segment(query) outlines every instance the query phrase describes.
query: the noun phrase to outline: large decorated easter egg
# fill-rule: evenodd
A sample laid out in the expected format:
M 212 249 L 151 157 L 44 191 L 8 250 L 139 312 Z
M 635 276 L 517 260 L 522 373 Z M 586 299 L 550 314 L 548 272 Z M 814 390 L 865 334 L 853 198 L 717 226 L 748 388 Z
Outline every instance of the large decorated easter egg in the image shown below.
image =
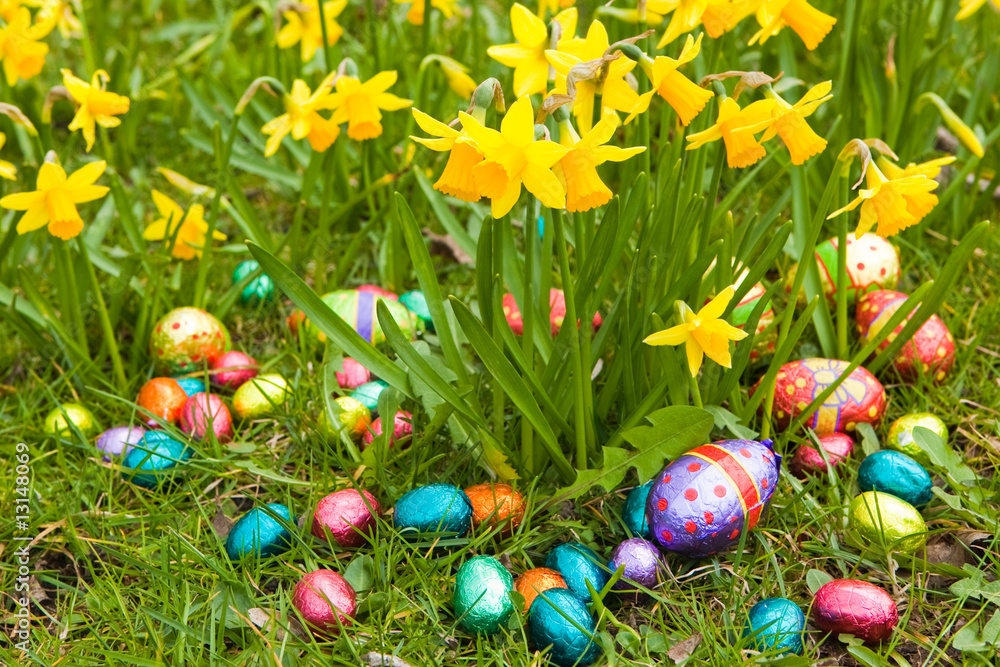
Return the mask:
M 78 403 L 69 402 L 56 407 L 48 413 L 44 420 L 43 427 L 46 434 L 61 436 L 69 436 L 73 434 L 73 426 L 86 438 L 91 437 L 98 429 L 95 417 L 89 409 Z
M 135 401 L 138 407 L 153 415 L 146 420 L 147 425 L 153 428 L 158 428 L 160 424 L 157 418 L 168 424 L 176 423 L 188 396 L 177 380 L 167 377 L 156 377 L 146 382 L 141 388 Z
M 836 579 L 820 587 L 816 593 L 813 608 L 813 620 L 819 628 L 832 634 L 851 634 L 867 643 L 876 643 L 889 637 L 899 620 L 898 610 L 891 596 L 879 587 L 867 582 L 848 579 Z
M 395 413 L 393 424 L 393 431 L 389 439 L 389 448 L 398 442 L 404 447 L 408 446 L 413 433 L 412 414 L 406 411 L 399 410 Z M 384 434 L 382 418 L 378 417 L 372 422 L 369 428 L 362 437 L 362 447 L 366 447 L 374 442 L 374 438 Z
M 125 479 L 139 486 L 147 488 L 155 488 L 169 479 L 176 468 L 190 459 L 192 454 L 192 450 L 163 431 L 149 431 L 144 434 L 141 442 L 136 444 L 123 460 L 122 474 Z
M 903 453 L 925 466 L 931 463 L 929 456 L 914 439 L 914 429 L 918 427 L 926 428 L 939 436 L 947 443 L 949 435 L 947 426 L 941 418 L 931 413 L 912 413 L 902 416 L 892 423 L 885 441 L 885 446 L 889 449 Z
M 195 440 L 205 439 L 208 433 L 212 431 L 219 442 L 227 442 L 233 437 L 233 429 L 231 415 L 225 404 L 217 394 L 200 393 L 188 398 L 183 407 L 180 418 L 180 424 L 181 430 Z
M 292 602 L 310 629 L 326 635 L 338 635 L 342 628 L 350 626 L 356 613 L 356 593 L 350 584 L 339 574 L 329 570 L 320 569 L 305 574 L 296 585 L 293 593 Z
M 275 287 L 273 281 L 267 274 L 262 273 L 247 282 L 240 294 L 240 300 L 244 305 L 261 301 L 269 301 L 274 297 Z M 238 265 L 232 275 L 234 285 L 239 283 L 256 271 L 260 266 L 256 260 L 246 260 Z
M 608 569 L 613 572 L 623 567 L 622 577 L 613 586 L 614 590 L 633 590 L 636 584 L 649 589 L 655 588 L 658 584 L 663 565 L 661 554 L 654 544 L 642 538 L 634 537 L 623 541 L 612 553 L 608 563 Z
M 767 598 L 754 605 L 750 610 L 742 635 L 751 638 L 751 647 L 758 651 L 789 653 L 801 655 L 804 649 L 803 641 L 806 619 L 800 607 L 792 601 L 785 598 Z
M 249 511 L 234 524 L 227 538 L 226 550 L 230 559 L 237 561 L 249 556 L 268 557 L 282 554 L 291 546 L 292 536 L 288 526 L 296 523 L 288 506 L 278 503 L 270 503 L 263 507 L 257 507 Z
M 932 315 L 914 334 L 911 340 L 906 343 L 893 360 L 893 365 L 902 377 L 909 379 L 925 376 L 939 383 L 946 377 L 955 361 L 955 340 L 947 327 L 937 315 Z M 862 343 L 866 343 L 879 334 L 899 308 L 903 306 L 908 297 L 899 291 L 879 290 L 865 295 L 859 300 L 856 315 L 856 324 Z M 885 349 L 897 337 L 913 313 L 879 344 L 879 350 Z
M 290 395 L 290 389 L 286 380 L 280 374 L 264 374 L 256 377 L 242 384 L 235 392 L 232 399 L 233 409 L 237 416 L 243 419 L 255 419 L 277 413 Z
M 378 286 L 371 284 L 364 284 L 356 288 L 359 291 L 371 293 L 377 297 L 390 301 L 398 301 L 399 297 L 394 293 Z
M 626 526 L 633 535 L 649 539 L 649 527 L 646 515 L 646 505 L 649 493 L 655 481 L 651 480 L 645 484 L 633 488 L 628 495 L 622 513 L 622 518 Z
M 474 557 L 468 560 L 460 567 L 456 577 L 453 599 L 454 610 L 460 627 L 469 633 L 493 634 L 497 632 L 506 624 L 514 610 L 514 605 L 510 594 L 513 590 L 513 577 L 495 557 L 483 555 Z
M 690 558 L 698 558 L 724 551 L 738 542 L 742 531 L 754 528 L 767 508 L 778 481 L 781 457 L 774 453 L 772 441 L 726 440 L 697 447 L 672 462 L 657 477 L 647 501 L 647 514 L 652 538 L 660 548 Z
M 197 393 L 205 392 L 207 389 L 205 382 L 201 379 L 196 377 L 178 377 L 173 379 L 175 379 L 177 383 L 189 397 Z
M 773 308 L 769 303 L 759 318 L 754 337 L 754 347 L 751 351 L 750 356 L 751 361 L 755 361 L 765 354 L 773 354 L 776 338 L 773 328 L 770 333 L 766 333 L 767 329 L 774 323 L 775 315 Z M 766 297 L 766 290 L 761 282 L 757 282 L 747 293 L 733 309 L 731 317 L 731 324 L 742 330 L 746 327 L 751 316 L 761 299 Z
M 405 534 L 436 533 L 448 533 L 460 536 L 465 534 L 470 528 L 472 516 L 472 506 L 468 498 L 462 490 L 450 484 L 439 483 L 418 487 L 405 494 L 397 501 L 394 511 L 393 521 L 396 528 Z
M 155 324 L 150 339 L 150 353 L 159 368 L 173 374 L 184 373 L 200 369 L 210 365 L 230 347 L 230 336 L 224 325 L 212 315 L 205 311 L 196 308 L 184 307 L 169 311 Z
M 566 583 L 567 588 L 585 599 L 591 598 L 587 583 L 589 582 L 596 592 L 600 592 L 608 582 L 610 576 L 605 566 L 606 561 L 600 559 L 594 551 L 583 544 L 575 543 L 564 543 L 554 548 L 547 557 L 545 563 L 545 567 L 558 571 L 562 576 Z
M 139 427 L 118 426 L 105 431 L 96 439 L 96 446 L 103 454 L 103 461 L 111 461 L 113 457 L 127 455 L 135 445 L 141 442 L 146 429 Z
M 552 288 L 550 292 L 549 312 L 551 333 L 553 337 L 558 335 L 566 315 L 566 308 L 564 292 L 558 289 Z M 515 335 L 523 335 L 523 318 L 513 295 L 508 293 L 503 296 L 502 306 L 507 321 Z M 595 332 L 602 325 L 602 319 L 599 313 L 595 313 L 592 322 L 592 327 Z
M 789 467 L 793 473 L 800 477 L 807 475 L 825 474 L 830 467 L 836 468 L 852 455 L 854 447 L 854 440 L 849 436 L 842 433 L 830 433 L 819 437 L 820 449 L 803 444 L 797 448 Z
M 900 452 L 889 450 L 883 450 L 874 453 L 865 458 L 858 470 L 858 486 L 863 491 L 877 491 L 893 495 L 917 508 L 926 505 L 933 497 L 933 482 L 931 477 L 919 462 Z
M 519 526 L 525 511 L 525 501 L 521 494 L 510 485 L 498 483 L 483 483 L 465 489 L 465 493 L 472 505 L 472 523 L 474 528 L 501 526 L 506 533 Z
M 415 290 L 405 293 L 399 297 L 399 301 L 409 310 L 416 315 L 426 330 L 433 332 L 435 331 L 430 311 L 427 304 L 425 295 L 419 290 Z
M 858 367 L 852 371 L 834 391 L 804 423 L 820 436 L 835 432 L 853 433 L 858 422 L 878 423 L 884 414 L 886 403 L 885 390 L 879 381 L 864 368 Z M 775 382 L 773 413 L 778 428 L 784 429 L 820 394 L 844 374 L 849 366 L 848 362 L 830 359 L 811 358 L 786 363 L 778 372 Z M 759 382 L 754 391 L 760 388 Z
M 320 500 L 315 509 L 311 531 L 318 538 L 331 540 L 339 546 L 354 548 L 362 546 L 368 542 L 366 536 L 373 534 L 377 523 L 377 517 L 380 512 L 380 506 L 374 496 L 366 491 L 349 488 L 329 494 Z
M 601 652 L 595 640 L 596 623 L 584 600 L 567 589 L 550 589 L 540 594 L 532 605 L 529 617 L 529 626 L 533 643 L 538 650 L 548 649 L 547 655 L 550 662 L 561 667 L 583 667 L 596 661 Z
M 217 386 L 234 390 L 239 388 L 244 383 L 258 375 L 258 364 L 254 358 L 242 352 L 233 350 L 225 353 L 216 359 L 212 365 L 211 382 Z
M 565 580 L 558 571 L 544 567 L 527 570 L 514 581 L 514 590 L 524 597 L 524 612 L 528 612 L 539 593 L 556 588 L 567 588 Z
M 379 300 L 383 301 L 405 338 L 412 339 L 416 331 L 416 317 L 395 299 L 394 295 L 391 299 L 370 291 L 360 290 L 340 290 L 328 293 L 322 297 L 323 301 L 364 339 L 370 343 L 377 344 L 385 342 L 385 336 L 376 314 L 376 305 Z M 308 319 L 294 313 L 287 321 L 294 335 L 301 326 L 308 339 L 322 343 L 326 341 L 326 335 L 313 325 Z
M 341 388 L 346 389 L 354 389 L 370 381 L 371 377 L 370 371 L 357 361 L 351 358 L 343 358 L 343 370 L 335 373 L 337 381 Z
M 883 551 L 894 551 L 909 554 L 915 553 L 924 546 L 926 539 L 926 525 L 921 515 L 912 505 L 893 495 L 876 491 L 867 491 L 855 497 L 849 508 L 849 528 L 858 546 Z
M 847 235 L 846 260 L 846 286 L 848 301 L 852 303 L 863 294 L 880 289 L 892 289 L 898 284 L 900 273 L 900 263 L 898 251 L 890 242 L 872 233 L 865 234 L 859 241 L 852 232 Z M 838 289 L 838 255 L 839 239 L 834 237 L 818 245 L 815 252 L 818 271 L 824 292 L 829 299 L 834 299 Z M 790 291 L 797 269 L 797 264 L 789 274 L 786 289 Z M 799 294 L 799 298 L 802 302 L 805 294 Z
M 388 384 L 377 379 L 376 381 L 368 382 L 355 389 L 349 396 L 364 405 L 372 415 L 376 415 L 378 407 L 378 400 L 384 390 L 388 388 Z

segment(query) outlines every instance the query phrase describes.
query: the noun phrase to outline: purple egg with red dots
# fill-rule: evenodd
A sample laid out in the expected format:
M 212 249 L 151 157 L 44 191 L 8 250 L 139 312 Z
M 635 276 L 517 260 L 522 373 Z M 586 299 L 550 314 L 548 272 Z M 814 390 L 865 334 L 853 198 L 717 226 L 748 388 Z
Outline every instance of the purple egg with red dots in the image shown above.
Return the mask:
M 774 452 L 772 441 L 727 440 L 700 446 L 686 453 L 667 466 L 656 478 L 647 500 L 646 511 L 652 539 L 661 550 L 690 558 L 701 558 L 727 550 L 738 542 L 742 533 L 755 527 L 768 507 L 779 477 L 781 457 Z

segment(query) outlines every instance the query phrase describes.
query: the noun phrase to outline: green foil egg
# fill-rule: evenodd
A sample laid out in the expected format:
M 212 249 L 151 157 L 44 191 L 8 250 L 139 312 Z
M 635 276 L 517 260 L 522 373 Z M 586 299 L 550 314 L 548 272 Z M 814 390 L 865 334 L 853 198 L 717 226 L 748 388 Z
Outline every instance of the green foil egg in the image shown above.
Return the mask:
M 789 599 L 779 597 L 761 600 L 750 609 L 743 633 L 743 637 L 752 637 L 750 646 L 756 650 L 763 652 L 793 653 L 799 655 L 803 654 L 803 633 L 805 629 L 806 619 L 800 607 Z
M 271 278 L 263 273 L 248 282 L 240 294 L 240 303 L 247 304 L 262 301 L 270 301 L 274 295 L 275 287 Z M 260 267 L 259 263 L 254 260 L 248 260 L 239 264 L 233 272 L 232 279 L 234 284 L 238 284 Z
M 399 297 L 399 301 L 416 316 L 427 330 L 433 332 L 435 331 L 434 326 L 425 296 L 420 290 L 414 290 L 403 294 Z
M 902 453 L 890 450 L 881 450 L 865 458 L 858 470 L 858 484 L 862 491 L 878 491 L 891 494 L 918 508 L 927 504 L 933 497 L 933 482 L 929 474 L 917 461 Z
M 937 434 L 947 442 L 948 438 L 948 429 L 943 420 L 931 413 L 915 413 L 901 416 L 891 425 L 884 445 L 889 449 L 903 453 L 925 466 L 930 465 L 931 461 L 928 455 L 914 440 L 913 431 L 918 426 L 926 428 Z
M 43 428 L 46 434 L 61 436 L 71 436 L 73 432 L 70 423 L 74 426 L 88 439 L 98 431 L 96 419 L 89 409 L 78 403 L 64 403 L 50 411 L 44 421 Z
M 256 377 L 242 384 L 234 393 L 232 401 L 233 409 L 237 416 L 243 419 L 252 419 L 274 414 L 286 401 L 290 392 L 287 381 L 280 374 L 264 374 Z
M 230 337 L 226 328 L 217 318 L 205 311 L 196 308 L 186 307 L 172 310 L 163 316 L 155 325 L 150 338 L 150 353 L 159 369 L 169 375 L 181 374 L 201 369 L 209 366 L 230 347 Z
M 849 509 L 849 529 L 857 545 L 862 548 L 872 548 L 878 551 L 892 551 L 901 553 L 914 554 L 924 546 L 926 539 L 926 525 L 920 513 L 911 505 L 905 501 L 892 495 L 876 491 L 868 491 L 857 496 L 852 502 Z
M 510 595 L 513 590 L 513 577 L 497 559 L 491 556 L 476 556 L 465 562 L 460 568 L 456 577 L 453 599 L 454 610 L 460 627 L 469 633 L 484 634 L 496 634 L 506 623 L 515 609 Z
M 595 621 L 584 600 L 569 590 L 556 588 L 540 592 L 532 604 L 529 619 L 529 625 L 533 642 L 538 651 L 548 649 L 549 661 L 560 667 L 584 666 L 593 663 L 601 651 L 593 639 L 596 628 Z
M 350 394 L 350 397 L 355 399 L 367 408 L 372 416 L 377 416 L 378 401 L 381 394 L 389 385 L 381 380 L 375 380 L 361 385 Z

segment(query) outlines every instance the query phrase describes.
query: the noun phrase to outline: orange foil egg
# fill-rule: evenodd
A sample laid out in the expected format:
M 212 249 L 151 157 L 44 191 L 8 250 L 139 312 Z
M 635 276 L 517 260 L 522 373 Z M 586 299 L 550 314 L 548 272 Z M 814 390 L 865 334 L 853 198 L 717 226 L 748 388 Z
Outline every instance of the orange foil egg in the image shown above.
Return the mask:
M 150 380 L 141 387 L 136 402 L 138 406 L 167 422 L 176 423 L 180 416 L 181 411 L 188 397 L 183 389 L 175 379 L 166 377 L 158 377 Z M 153 427 L 157 427 L 157 422 L 151 418 L 147 423 Z
M 500 484 L 484 483 L 467 488 L 465 492 L 471 502 L 473 510 L 472 522 L 474 527 L 485 525 L 492 527 L 503 524 L 505 530 L 511 530 L 521 524 L 525 509 L 525 503 L 522 495 L 508 484 Z
M 515 591 L 521 594 L 525 599 L 524 612 L 527 613 L 538 594 L 554 588 L 567 588 L 566 582 L 558 571 L 547 568 L 536 568 L 526 571 L 516 579 L 514 585 Z

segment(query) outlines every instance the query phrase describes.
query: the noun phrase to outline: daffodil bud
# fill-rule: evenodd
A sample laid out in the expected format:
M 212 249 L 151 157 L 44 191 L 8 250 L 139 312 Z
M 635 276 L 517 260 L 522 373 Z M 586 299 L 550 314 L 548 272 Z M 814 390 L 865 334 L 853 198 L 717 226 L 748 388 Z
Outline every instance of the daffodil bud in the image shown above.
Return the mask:
M 648 56 L 634 44 L 624 43 L 618 46 L 619 50 L 629 59 L 641 64 L 644 59 L 648 60 Z
M 355 79 L 359 79 L 359 71 L 356 63 L 350 58 L 344 58 L 338 66 L 338 73 L 342 76 L 347 76 Z
M 926 101 L 931 102 L 938 110 L 948 129 L 952 132 L 962 145 L 979 158 L 984 157 L 984 148 L 972 129 L 962 121 L 960 117 L 947 105 L 944 100 L 934 93 L 924 93 L 918 99 L 916 106 L 918 110 Z
M 472 97 L 472 101 L 468 113 L 481 123 L 485 122 L 486 111 L 493 105 L 499 113 L 505 110 L 502 88 L 498 80 L 491 77 L 482 82 L 474 91 Z

